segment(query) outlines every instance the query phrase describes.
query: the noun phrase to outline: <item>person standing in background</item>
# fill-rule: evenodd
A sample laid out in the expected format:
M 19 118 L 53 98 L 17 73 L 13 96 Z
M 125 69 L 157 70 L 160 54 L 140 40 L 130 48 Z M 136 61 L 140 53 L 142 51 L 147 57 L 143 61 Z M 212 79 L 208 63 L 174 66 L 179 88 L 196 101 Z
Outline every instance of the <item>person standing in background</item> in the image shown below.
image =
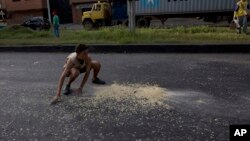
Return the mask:
M 247 19 L 247 14 L 248 16 L 247 9 L 249 9 L 250 8 L 247 0 L 241 0 L 238 2 L 237 3 L 235 11 L 238 17 L 240 27 L 238 32 L 241 33 L 241 29 L 243 26 L 243 32 L 247 34 L 248 34 L 247 31 L 248 22 Z
M 53 21 L 54 35 L 59 38 L 60 36 L 59 26 L 60 26 L 59 18 L 56 11 L 53 11 Z
M 240 0 L 235 0 L 236 4 L 235 5 L 235 9 L 233 17 L 233 21 L 236 27 L 238 32 L 240 31 L 239 19 L 238 15 L 238 11 L 236 11 L 237 7 L 237 5 Z

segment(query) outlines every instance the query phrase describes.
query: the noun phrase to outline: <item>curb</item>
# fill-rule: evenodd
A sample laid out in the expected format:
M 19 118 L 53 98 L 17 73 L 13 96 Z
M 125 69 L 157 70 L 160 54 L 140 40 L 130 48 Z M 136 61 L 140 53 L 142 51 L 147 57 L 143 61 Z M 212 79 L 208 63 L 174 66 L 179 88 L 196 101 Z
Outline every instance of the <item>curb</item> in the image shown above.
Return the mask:
M 97 53 L 250 53 L 250 44 L 164 44 L 146 45 L 138 44 L 140 45 L 132 44 L 130 45 L 86 45 L 90 47 L 89 48 L 90 52 Z M 72 52 L 74 51 L 75 45 L 40 45 L 42 46 L 34 45 L 31 45 L 27 46 L 1 46 L 0 48 L 0 52 Z

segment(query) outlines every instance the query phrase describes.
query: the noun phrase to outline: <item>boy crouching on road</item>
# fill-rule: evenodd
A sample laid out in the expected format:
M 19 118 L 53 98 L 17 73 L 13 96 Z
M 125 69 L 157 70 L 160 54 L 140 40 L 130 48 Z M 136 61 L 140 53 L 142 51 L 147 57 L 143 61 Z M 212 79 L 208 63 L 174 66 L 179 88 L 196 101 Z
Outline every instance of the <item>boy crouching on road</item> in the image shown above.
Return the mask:
M 67 95 L 70 94 L 71 91 L 70 86 L 73 81 L 82 73 L 86 73 L 85 74 L 79 88 L 77 89 L 77 93 L 81 93 L 85 84 L 86 83 L 89 76 L 91 70 L 93 69 L 93 77 L 92 82 L 96 84 L 105 84 L 105 81 L 103 81 L 98 78 L 98 74 L 100 70 L 101 66 L 99 62 L 97 61 L 92 60 L 88 54 L 88 47 L 82 44 L 80 44 L 76 46 L 75 52 L 70 54 L 67 58 L 66 64 L 64 65 L 64 69 L 59 80 L 59 82 L 56 95 L 53 99 L 51 103 L 52 104 L 61 101 L 61 92 L 64 81 L 66 77 L 69 77 L 69 80 L 67 84 L 63 93 L 63 94 Z

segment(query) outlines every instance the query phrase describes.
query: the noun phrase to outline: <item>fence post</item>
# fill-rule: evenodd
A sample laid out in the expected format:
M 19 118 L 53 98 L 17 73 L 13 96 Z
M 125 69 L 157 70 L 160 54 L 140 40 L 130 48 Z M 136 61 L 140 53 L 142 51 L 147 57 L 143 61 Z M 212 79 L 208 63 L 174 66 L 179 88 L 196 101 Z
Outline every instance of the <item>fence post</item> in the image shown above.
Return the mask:
M 130 32 L 134 32 L 135 30 L 135 0 L 129 0 L 127 1 L 128 9 L 128 13 L 129 19 L 128 17 L 129 25 L 129 30 Z

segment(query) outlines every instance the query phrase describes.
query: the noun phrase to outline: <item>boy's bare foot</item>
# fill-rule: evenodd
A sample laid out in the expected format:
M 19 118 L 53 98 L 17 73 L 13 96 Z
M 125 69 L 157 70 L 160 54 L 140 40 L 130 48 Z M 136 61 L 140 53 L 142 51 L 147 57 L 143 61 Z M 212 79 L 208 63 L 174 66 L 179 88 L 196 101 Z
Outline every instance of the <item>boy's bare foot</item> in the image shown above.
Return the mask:
M 53 98 L 51 102 L 51 105 L 55 104 L 62 101 L 61 97 L 57 96 L 53 97 Z

